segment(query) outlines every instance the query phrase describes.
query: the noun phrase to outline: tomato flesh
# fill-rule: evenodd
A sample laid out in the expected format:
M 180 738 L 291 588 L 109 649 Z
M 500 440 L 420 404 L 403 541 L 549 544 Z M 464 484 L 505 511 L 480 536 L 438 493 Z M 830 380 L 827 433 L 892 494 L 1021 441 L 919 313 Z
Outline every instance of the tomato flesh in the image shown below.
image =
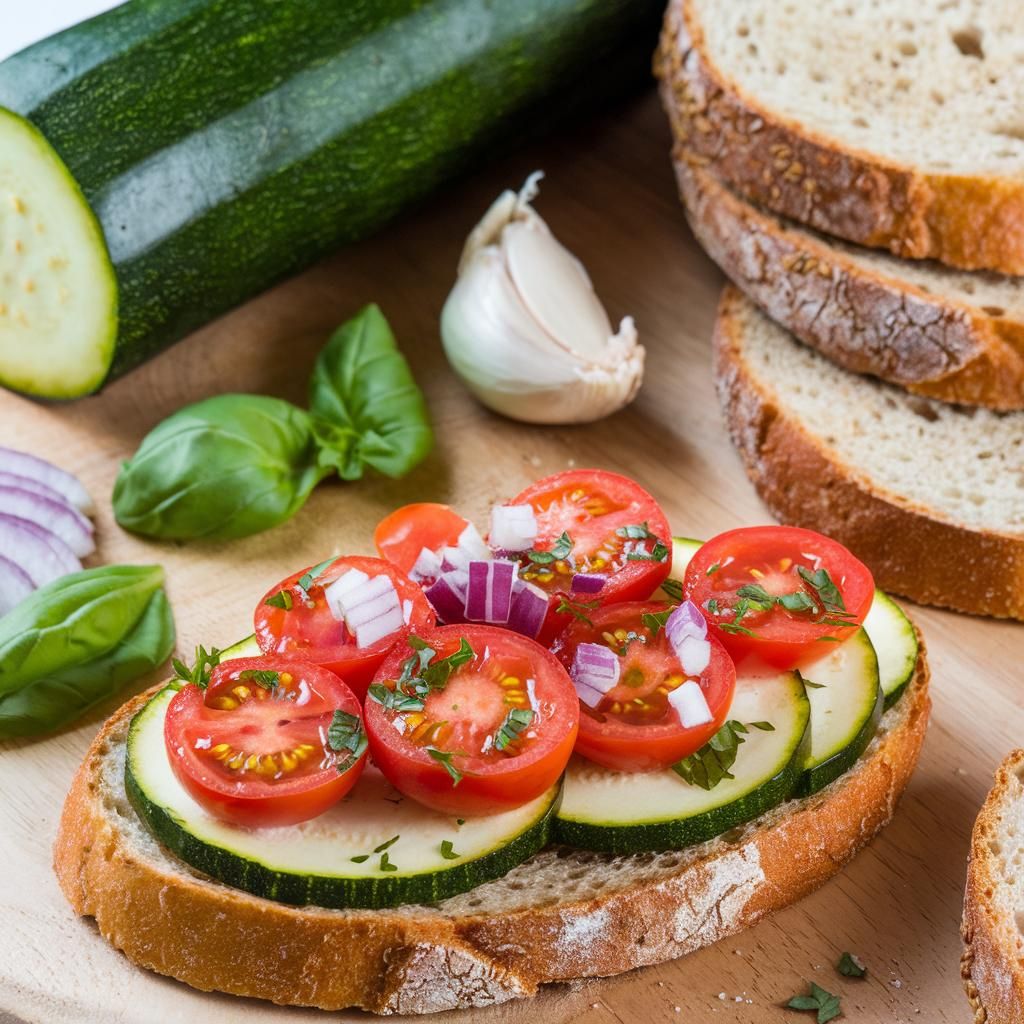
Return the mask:
M 307 588 L 299 585 L 308 570 L 297 572 L 270 589 L 257 606 L 254 617 L 256 639 L 265 654 L 281 654 L 319 664 L 340 676 L 362 698 L 373 675 L 391 648 L 409 630 L 419 630 L 431 627 L 435 621 L 434 613 L 422 590 L 392 564 L 382 559 L 357 556 L 343 556 L 335 559 L 318 573 Z M 387 575 L 402 603 L 408 602 L 409 613 L 407 627 L 396 631 L 367 647 L 360 648 L 344 622 L 336 619 L 328 606 L 324 590 L 342 575 L 355 568 L 372 577 Z
M 684 594 L 703 610 L 713 630 L 737 663 L 792 669 L 826 654 L 830 645 L 847 639 L 861 626 L 874 598 L 874 582 L 869 569 L 841 544 L 813 531 L 785 526 L 763 526 L 728 531 L 702 545 L 689 564 L 683 581 Z
M 170 763 L 181 784 L 199 804 L 221 820 L 249 827 L 268 827 L 292 824 L 318 816 L 343 797 L 354 785 L 365 766 L 365 745 L 344 771 L 338 771 L 354 750 L 332 748 L 328 732 L 337 710 L 361 722 L 359 700 L 336 675 L 318 666 L 291 659 L 261 657 L 224 661 L 213 670 L 207 690 L 187 684 L 172 698 L 165 720 L 164 735 Z
M 436 503 L 415 503 L 401 507 L 381 520 L 374 533 L 374 541 L 379 554 L 405 573 L 410 573 L 424 547 L 435 553 L 443 547 L 455 545 L 468 522 L 447 505 Z
M 667 519 L 654 498 L 629 478 L 601 470 L 582 469 L 564 472 L 539 480 L 508 503 L 513 505 L 528 504 L 533 507 L 539 528 L 534 550 L 563 554 L 564 546 L 558 542 L 566 534 L 572 542 L 570 552 L 554 561 L 537 564 L 527 554 L 520 557 L 520 577 L 550 593 L 549 612 L 538 640 L 548 645 L 574 617 L 590 617 L 594 608 L 615 602 L 645 600 L 656 591 L 671 570 L 671 540 Z M 573 592 L 573 576 L 578 573 L 606 575 L 603 587 L 596 593 Z
M 605 607 L 594 614 L 591 625 L 579 622 L 569 627 L 555 643 L 555 654 L 567 669 L 571 667 L 580 643 L 600 644 L 615 652 L 620 664 L 619 680 L 593 709 L 581 702 L 581 719 L 575 752 L 605 767 L 626 773 L 664 769 L 698 750 L 718 731 L 728 715 L 736 685 L 736 670 L 724 647 L 710 635 L 711 657 L 708 666 L 698 677 L 685 674 L 663 628 L 653 630 L 643 617 L 666 611 L 671 606 L 656 602 L 630 602 Z M 669 694 L 690 679 L 699 683 L 713 719 L 709 723 L 684 728 L 674 707 L 669 703 Z
M 428 648 L 422 655 L 405 640 L 396 646 L 378 672 L 364 708 L 372 759 L 393 785 L 406 795 L 438 811 L 467 817 L 496 814 L 531 802 L 557 782 L 573 749 L 579 722 L 578 702 L 570 680 L 556 658 L 533 641 L 513 632 L 490 626 L 460 625 L 441 627 L 418 637 Z M 425 681 L 431 667 L 463 649 L 464 640 L 472 650 L 441 685 L 430 688 Z M 407 706 L 389 707 L 405 694 Z M 515 724 L 513 712 L 529 720 Z M 410 665 L 416 665 L 419 675 L 409 676 Z M 511 720 L 513 729 L 501 730 Z M 431 659 L 423 667 L 421 657 Z

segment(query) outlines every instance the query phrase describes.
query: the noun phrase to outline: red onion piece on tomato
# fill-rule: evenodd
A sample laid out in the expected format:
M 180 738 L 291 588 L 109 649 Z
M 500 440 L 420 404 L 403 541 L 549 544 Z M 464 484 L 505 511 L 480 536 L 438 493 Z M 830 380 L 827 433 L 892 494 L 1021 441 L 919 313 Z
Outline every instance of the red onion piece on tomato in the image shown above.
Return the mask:
M 91 513 L 94 507 L 91 497 L 79 481 L 71 474 L 31 454 L 0 446 L 0 471 L 12 473 L 33 479 L 58 492 L 72 505 L 85 513 Z
M 7 558 L 0 556 L 0 616 L 4 615 L 28 596 L 35 588 L 32 580 L 19 565 Z
M 668 702 L 677 712 L 680 722 L 684 728 L 690 728 L 712 722 L 713 716 L 699 684 L 691 679 L 671 691 L 668 696 Z
M 541 588 L 517 578 L 514 582 L 512 606 L 507 624 L 508 628 L 534 639 L 539 634 L 545 620 L 548 608 L 548 596 Z
M 61 500 L 55 501 L 18 488 L 0 487 L 0 512 L 28 520 L 47 529 L 66 543 L 77 557 L 85 557 L 95 550 L 92 524 L 79 511 Z
M 36 524 L 21 518 L 0 513 L 0 555 L 18 565 L 37 587 L 65 575 L 82 570 L 81 564 L 67 545 L 51 532 Z
M 535 513 L 531 505 L 499 505 L 492 508 L 489 540 L 491 547 L 510 552 L 521 552 L 530 549 L 536 540 L 538 529 Z
M 448 624 L 465 622 L 465 599 L 468 576 L 465 572 L 454 571 L 445 573 L 423 591 L 443 624 Z
M 469 562 L 465 607 L 465 618 L 470 621 L 504 625 L 508 623 L 512 604 L 514 583 L 517 577 L 517 564 L 509 561 L 474 561 Z
M 571 590 L 576 593 L 592 594 L 600 591 L 604 587 L 607 577 L 602 574 L 596 574 L 578 573 L 573 576 L 571 586 Z

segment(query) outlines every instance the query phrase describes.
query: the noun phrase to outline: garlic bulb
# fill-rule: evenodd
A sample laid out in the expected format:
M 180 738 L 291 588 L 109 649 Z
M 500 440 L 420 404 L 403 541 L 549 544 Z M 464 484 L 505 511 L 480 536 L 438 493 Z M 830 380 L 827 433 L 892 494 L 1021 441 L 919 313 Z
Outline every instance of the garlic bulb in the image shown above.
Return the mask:
M 530 203 L 537 196 L 540 171 L 530 176 L 518 194 L 508 190 L 499 196 L 467 239 L 458 268 L 458 279 L 443 308 L 440 333 L 451 367 L 484 405 L 511 418 L 538 424 L 589 423 L 619 410 L 634 398 L 642 379 L 644 356 L 633 320 L 626 316 L 615 334 L 582 264 L 556 240 Z

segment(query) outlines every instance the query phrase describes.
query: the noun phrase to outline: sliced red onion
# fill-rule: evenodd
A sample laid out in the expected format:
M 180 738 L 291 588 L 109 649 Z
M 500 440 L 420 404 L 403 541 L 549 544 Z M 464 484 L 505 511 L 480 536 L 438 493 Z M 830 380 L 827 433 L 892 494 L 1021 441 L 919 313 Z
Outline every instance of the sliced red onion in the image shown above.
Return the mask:
M 465 596 L 468 583 L 468 573 L 453 571 L 445 573 L 425 590 L 425 594 L 443 624 L 448 624 L 465 622 Z
M 539 587 L 517 578 L 514 582 L 512 606 L 507 624 L 509 629 L 534 639 L 539 634 L 545 620 L 548 608 L 548 595 Z
M 415 563 L 409 573 L 410 578 L 419 583 L 438 578 L 442 572 L 442 560 L 440 554 L 424 547 L 420 552 Z
M 72 475 L 50 463 L 28 453 L 0 447 L 0 471 L 7 472 L 32 479 L 56 491 L 70 503 L 84 513 L 92 513 L 94 506 L 91 497 L 79 481 Z
M 19 565 L 7 558 L 0 556 L 0 616 L 4 615 L 28 596 L 35 588 L 32 580 Z
M 473 560 L 469 563 L 465 607 L 465 617 L 469 621 L 504 625 L 508 623 L 512 603 L 514 583 L 517 577 L 518 566 L 515 562 L 494 560 L 486 561 Z
M 619 681 L 621 667 L 619 659 L 613 651 L 601 644 L 583 643 L 577 647 L 570 673 L 580 699 L 591 707 L 596 707 L 602 696 L 611 690 Z
M 572 577 L 571 590 L 576 593 L 590 594 L 599 592 L 605 585 L 607 577 L 602 574 L 577 573 Z
M 710 662 L 711 654 L 711 645 L 709 640 L 686 635 L 679 644 L 673 646 L 685 674 L 689 676 L 698 676 L 706 670 Z
M 691 679 L 668 693 L 668 702 L 676 711 L 680 721 L 684 728 L 690 728 L 711 722 L 713 717 L 702 690 L 699 684 Z
M 31 492 L 54 501 L 62 502 L 70 508 L 76 508 L 61 493 L 44 483 L 12 472 L 0 471 L 0 487 L 12 487 Z
M 324 595 L 329 609 L 332 615 L 336 620 L 341 621 L 345 620 L 345 596 L 355 588 L 369 581 L 370 577 L 364 572 L 355 568 L 351 568 L 325 588 Z
M 535 514 L 531 505 L 499 505 L 492 508 L 489 539 L 490 545 L 494 548 L 509 552 L 521 552 L 532 548 L 538 533 L 538 527 Z
M 60 499 L 56 501 L 42 497 L 34 493 L 16 488 L 0 487 L 0 512 L 26 519 L 48 529 L 66 543 L 77 557 L 85 557 L 95 550 L 92 525 L 80 512 Z
M 54 534 L 39 525 L 18 517 L 0 513 L 0 555 L 18 565 L 37 587 L 62 576 L 82 570 L 82 565 L 68 546 Z

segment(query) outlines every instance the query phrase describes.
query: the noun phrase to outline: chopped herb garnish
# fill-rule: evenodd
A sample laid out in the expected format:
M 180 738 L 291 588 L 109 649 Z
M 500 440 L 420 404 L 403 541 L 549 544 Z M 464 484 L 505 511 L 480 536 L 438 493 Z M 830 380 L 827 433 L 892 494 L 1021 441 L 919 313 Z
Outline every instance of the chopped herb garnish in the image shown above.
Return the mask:
M 827 688 L 825 684 L 815 682 L 801 675 L 801 679 L 805 687 L 812 689 Z
M 706 576 L 711 576 L 721 568 L 721 562 L 716 562 L 707 569 L 705 573 Z
M 458 826 L 461 826 L 465 824 L 465 819 L 460 818 L 456 818 L 456 822 Z
M 572 615 L 576 620 L 582 622 L 587 625 L 593 626 L 593 622 L 585 612 L 592 611 L 599 606 L 600 601 L 596 600 L 585 602 L 574 601 L 566 597 L 562 596 L 559 604 L 556 609 L 556 613 L 564 613 Z
M 391 847 L 401 837 L 397 834 L 373 849 L 373 853 L 382 853 Z
M 172 667 L 175 673 L 175 680 L 182 683 L 190 683 L 195 685 L 200 689 L 206 689 L 210 679 L 211 672 L 220 662 L 221 651 L 214 646 L 208 651 L 201 645 L 196 647 L 195 662 L 192 668 L 188 668 L 182 661 L 176 658 L 172 659 Z
M 286 610 L 291 610 L 293 607 L 293 599 L 291 593 L 285 590 L 281 590 L 265 600 L 264 604 L 268 606 L 280 608 Z
M 534 712 L 529 709 L 511 709 L 495 733 L 494 746 L 496 750 L 503 751 L 518 740 L 523 731 L 528 728 L 534 717 Z
M 440 852 L 443 859 L 450 860 L 458 859 L 461 855 L 454 851 L 453 842 L 449 840 L 443 840 L 440 845 Z
M 350 858 L 351 862 L 358 863 L 363 863 L 367 861 L 371 855 L 367 854 L 362 854 Z
M 407 643 L 416 652 L 403 662 L 401 672 L 394 688 L 382 683 L 372 683 L 368 689 L 369 698 L 381 704 L 385 709 L 400 712 L 418 711 L 424 709 L 426 696 L 432 691 L 444 689 L 455 669 L 475 658 L 475 653 L 466 639 L 462 637 L 459 649 L 447 657 L 432 662 L 437 652 L 418 637 L 412 635 L 407 638 Z
M 791 998 L 785 1005 L 789 1008 L 802 1011 L 815 1011 L 817 1024 L 826 1024 L 841 1014 L 841 1010 L 839 997 L 829 992 L 812 982 L 810 986 L 810 993 L 806 995 L 798 995 Z
M 431 758 L 441 764 L 451 777 L 453 788 L 457 786 L 462 780 L 465 774 L 457 769 L 453 762 L 454 753 L 450 751 L 442 751 L 432 747 L 427 747 L 426 752 Z
M 239 672 L 239 680 L 250 681 L 264 689 L 268 690 L 272 690 L 280 684 L 280 675 L 278 672 L 269 670 L 254 670 L 250 669 Z
M 824 567 L 812 572 L 803 566 L 797 566 L 797 573 L 804 582 L 815 591 L 825 610 L 834 614 L 847 614 L 844 601 L 841 593 Z
M 708 742 L 693 754 L 673 765 L 671 769 L 688 783 L 710 791 L 723 780 L 735 778 L 729 770 L 735 762 L 739 746 L 745 742 L 744 737 L 751 727 L 764 731 L 775 731 L 770 723 L 763 721 L 745 724 L 736 720 L 727 720 Z
M 426 685 L 429 690 L 439 690 L 445 687 L 455 669 L 473 660 L 476 654 L 464 636 L 460 641 L 460 646 L 458 650 L 442 659 L 428 662 L 427 666 L 421 669 L 420 677 Z M 421 656 L 431 649 L 425 646 L 420 652 Z
M 384 852 L 381 857 L 379 866 L 379 870 L 386 872 L 393 872 L 398 870 L 397 866 L 390 861 L 387 852 Z
M 387 710 L 403 712 L 409 712 L 422 710 L 426 704 L 422 698 L 414 694 L 408 694 L 398 688 L 392 689 L 382 683 L 372 683 L 368 689 L 368 697 L 380 704 Z
M 706 607 L 709 612 L 714 615 L 719 615 L 719 606 L 717 598 L 710 598 L 706 603 Z
M 867 972 L 866 968 L 854 955 L 848 952 L 843 952 L 836 966 L 836 968 L 840 974 L 849 977 L 864 978 Z
M 649 553 L 641 552 L 631 552 L 627 554 L 627 561 L 640 561 L 663 562 L 667 559 L 669 552 L 668 547 L 658 540 L 653 546 Z
M 641 524 L 629 525 L 617 528 L 615 532 L 617 536 L 629 539 L 651 539 L 658 540 L 657 536 L 650 532 L 647 521 Z
M 338 773 L 343 773 L 350 769 L 358 760 L 367 748 L 367 739 L 361 719 L 355 715 L 336 708 L 327 731 L 328 747 L 337 752 L 348 751 L 348 756 L 343 760 L 339 760 L 336 765 Z
M 683 587 L 682 582 L 673 578 L 668 578 L 662 583 L 661 588 L 664 593 L 668 596 L 670 600 L 681 603 L 683 599 Z
M 526 558 L 536 566 L 544 566 L 570 558 L 574 545 L 573 541 L 568 532 L 563 532 L 549 550 L 543 550 L 531 549 L 525 553 Z
M 652 638 L 662 629 L 675 609 L 667 609 L 656 613 L 642 613 L 641 618 L 642 624 L 650 631 Z
M 301 576 L 297 582 L 297 586 L 308 596 L 308 591 L 318 577 L 330 566 L 337 560 L 332 557 L 314 566 Z

